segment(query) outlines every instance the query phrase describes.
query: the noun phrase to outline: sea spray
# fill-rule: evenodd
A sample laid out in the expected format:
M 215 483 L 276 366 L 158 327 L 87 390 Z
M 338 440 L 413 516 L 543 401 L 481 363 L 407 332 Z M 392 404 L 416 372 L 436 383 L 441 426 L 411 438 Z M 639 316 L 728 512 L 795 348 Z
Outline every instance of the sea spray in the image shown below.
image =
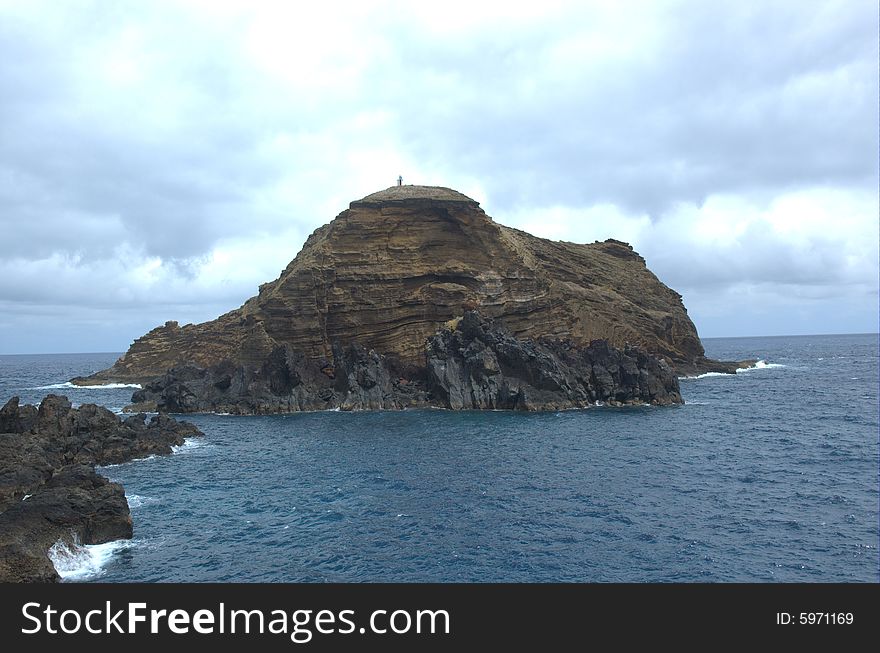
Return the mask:
M 48 551 L 48 555 L 59 575 L 65 581 L 73 581 L 93 578 L 102 575 L 105 567 L 115 552 L 131 546 L 131 542 L 127 540 L 117 540 L 101 544 L 83 545 L 76 534 L 73 534 L 70 542 L 60 538 Z
M 97 385 L 89 385 L 85 386 L 73 384 L 69 382 L 51 384 L 26 388 L 30 390 L 73 389 L 74 390 L 107 390 L 131 388 L 138 389 L 143 387 L 139 384 L 117 383 L 112 383 Z

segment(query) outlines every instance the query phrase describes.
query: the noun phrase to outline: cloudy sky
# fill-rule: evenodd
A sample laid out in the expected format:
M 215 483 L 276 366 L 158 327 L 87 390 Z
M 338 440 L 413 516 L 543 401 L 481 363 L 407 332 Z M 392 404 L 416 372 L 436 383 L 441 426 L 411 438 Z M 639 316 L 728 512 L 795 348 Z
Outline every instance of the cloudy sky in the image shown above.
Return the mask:
M 634 2 L 312 2 L 198 1 L 160 2 L 0 0 L 0 352 L 123 351 L 133 339 L 166 320 L 204 321 L 241 304 L 262 282 L 276 278 L 310 233 L 358 198 L 393 184 L 399 173 L 407 183 L 451 186 L 475 198 L 497 221 L 546 237 L 585 243 L 612 237 L 631 242 L 663 281 L 680 292 L 703 337 L 878 331 L 878 4 L 873 0 Z

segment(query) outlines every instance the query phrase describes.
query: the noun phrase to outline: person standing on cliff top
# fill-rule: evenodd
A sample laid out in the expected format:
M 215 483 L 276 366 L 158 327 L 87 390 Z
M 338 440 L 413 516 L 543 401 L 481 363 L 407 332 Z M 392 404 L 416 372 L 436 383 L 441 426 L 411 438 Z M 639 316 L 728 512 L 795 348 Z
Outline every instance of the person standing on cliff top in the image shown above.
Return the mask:
M 398 182 L 397 184 L 398 186 L 402 186 L 402 175 L 399 175 L 397 181 Z

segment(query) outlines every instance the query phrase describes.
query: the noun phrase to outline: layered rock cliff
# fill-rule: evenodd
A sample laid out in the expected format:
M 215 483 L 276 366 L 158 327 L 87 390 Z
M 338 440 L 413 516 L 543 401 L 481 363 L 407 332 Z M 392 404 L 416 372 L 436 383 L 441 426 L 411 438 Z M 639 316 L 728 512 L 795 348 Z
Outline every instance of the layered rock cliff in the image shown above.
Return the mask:
M 334 349 L 357 345 L 387 358 L 405 379 L 426 370 L 425 343 L 446 323 L 473 309 L 500 322 L 513 338 L 565 340 L 582 349 L 595 340 L 603 340 L 613 347 L 635 346 L 667 362 L 679 375 L 705 371 L 733 371 L 736 366 L 707 360 L 696 331 L 677 293 L 660 282 L 628 244 L 612 240 L 588 245 L 550 241 L 495 223 L 475 201 L 455 191 L 440 187 L 404 186 L 387 189 L 354 202 L 333 221 L 316 230 L 277 280 L 262 285 L 257 295 L 238 308 L 210 322 L 181 326 L 171 321 L 136 340 L 125 355 L 110 368 L 74 383 L 147 382 L 175 367 L 186 366 L 208 369 L 225 364 L 256 371 L 281 348 L 319 367 L 334 366 Z
M 330 365 L 313 362 L 287 345 L 275 348 L 258 368 L 226 362 L 206 368 L 190 365 L 175 367 L 134 393 L 132 410 L 157 410 L 180 413 L 197 412 L 220 412 L 238 414 L 262 414 L 331 409 L 358 410 L 415 408 L 551 410 L 588 407 L 597 403 L 612 405 L 637 404 L 669 405 L 682 402 L 678 380 L 666 362 L 630 345 L 621 351 L 599 340 L 582 349 L 569 341 L 516 339 L 497 323 L 469 310 L 461 319 L 451 321 L 425 343 L 425 365 L 418 373 L 403 377 L 404 370 L 392 359 L 357 345 L 335 348 Z

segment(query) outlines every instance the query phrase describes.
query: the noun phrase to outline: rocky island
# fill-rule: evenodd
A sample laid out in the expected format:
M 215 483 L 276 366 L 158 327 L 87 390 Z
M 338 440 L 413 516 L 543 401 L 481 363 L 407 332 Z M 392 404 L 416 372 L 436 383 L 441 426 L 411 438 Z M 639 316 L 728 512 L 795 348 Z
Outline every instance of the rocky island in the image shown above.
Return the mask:
M 549 241 L 497 223 L 472 199 L 447 187 L 395 186 L 355 201 L 332 221 L 316 230 L 277 280 L 265 284 L 243 306 L 206 323 L 181 326 L 169 321 L 138 339 L 110 369 L 71 381 L 82 385 L 124 382 L 144 385 L 133 397 L 135 411 L 269 413 L 327 409 L 383 409 L 428 406 L 451 408 L 503 408 L 531 410 L 585 407 L 594 404 L 681 403 L 677 376 L 712 371 L 731 372 L 749 362 L 721 362 L 708 359 L 679 294 L 661 283 L 631 246 L 615 240 L 586 244 Z
M 196 427 L 161 414 L 152 417 L 147 424 L 145 414 L 131 415 L 123 421 L 107 409 L 91 404 L 73 408 L 67 398 L 49 394 L 38 407 L 30 405 L 20 406 L 18 397 L 13 397 L 0 410 L 0 582 L 55 582 L 60 578 L 47 552 L 58 541 L 69 547 L 74 544 L 97 544 L 132 537 L 132 520 L 123 488 L 97 473 L 94 466 L 119 463 L 156 454 L 170 454 L 173 446 L 183 444 L 185 438 L 202 435 Z

